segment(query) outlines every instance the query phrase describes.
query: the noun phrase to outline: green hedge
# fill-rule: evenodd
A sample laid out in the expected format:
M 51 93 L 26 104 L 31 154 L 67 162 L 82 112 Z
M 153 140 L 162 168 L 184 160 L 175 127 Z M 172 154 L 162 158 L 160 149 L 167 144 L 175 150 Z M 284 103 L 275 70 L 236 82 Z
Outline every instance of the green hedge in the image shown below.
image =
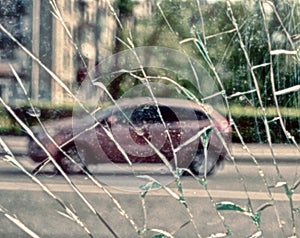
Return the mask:
M 233 105 L 230 107 L 233 119 L 237 127 L 245 142 L 252 143 L 262 142 L 263 143 L 267 142 L 267 128 L 264 122 L 262 110 L 257 108 L 251 107 L 243 107 L 239 105 Z M 300 109 L 290 108 L 280 108 L 280 112 L 283 120 L 284 125 L 288 132 L 295 138 L 298 143 L 300 143 Z M 278 115 L 276 107 L 268 107 L 265 112 L 267 118 L 269 130 L 271 136 L 272 142 L 277 143 L 284 143 L 288 142 L 281 125 L 280 121 L 278 119 Z M 232 138 L 233 142 L 240 142 L 236 131 L 233 131 Z
M 267 134 L 263 119 L 261 110 L 248 107 L 243 107 L 239 105 L 232 105 L 231 110 L 232 116 L 235 123 L 245 142 L 252 143 L 262 142 L 263 143 L 267 141 Z M 65 105 L 55 106 L 47 104 L 38 107 L 41 113 L 40 119 L 42 121 L 58 119 L 72 116 L 73 110 L 73 105 Z M 285 108 L 281 108 L 282 117 L 287 130 L 294 136 L 297 142 L 300 142 L 300 109 Z M 3 108 L 0 108 L 0 135 L 24 135 L 23 131 L 12 116 Z M 287 141 L 286 137 L 281 127 L 279 120 L 273 119 L 277 117 L 276 108 L 267 108 L 266 111 L 268 123 L 272 140 L 275 143 L 286 143 Z M 27 106 L 19 106 L 17 107 L 12 107 L 17 116 L 21 118 L 29 127 L 37 123 L 37 119 L 30 115 L 31 108 Z M 232 137 L 232 141 L 236 143 L 240 142 L 237 132 L 233 129 Z
M 267 130 L 262 118 L 260 117 L 256 118 L 252 116 L 243 116 L 239 117 L 233 118 L 236 125 L 245 142 L 250 143 L 263 143 L 267 142 Z M 280 123 L 278 119 L 273 121 L 273 117 L 267 117 L 268 123 L 269 131 L 273 143 L 284 143 L 288 142 Z M 299 129 L 300 131 L 300 122 L 298 118 L 283 118 L 284 124 L 286 128 L 290 133 L 295 138 L 298 143 L 300 142 Z M 237 143 L 241 142 L 235 130 L 233 130 L 232 137 L 232 141 Z
M 67 117 L 71 117 L 73 112 L 73 107 L 70 105 L 64 105 L 54 106 L 50 104 L 45 105 L 35 107 L 40 110 L 40 120 L 44 122 L 48 120 L 56 120 Z M 12 116 L 7 112 L 5 108 L 1 107 L 0 110 L 0 135 L 24 135 L 24 131 Z M 38 123 L 37 119 L 31 115 L 32 111 L 31 106 L 16 106 L 12 108 L 16 115 L 28 126 L 32 126 Z

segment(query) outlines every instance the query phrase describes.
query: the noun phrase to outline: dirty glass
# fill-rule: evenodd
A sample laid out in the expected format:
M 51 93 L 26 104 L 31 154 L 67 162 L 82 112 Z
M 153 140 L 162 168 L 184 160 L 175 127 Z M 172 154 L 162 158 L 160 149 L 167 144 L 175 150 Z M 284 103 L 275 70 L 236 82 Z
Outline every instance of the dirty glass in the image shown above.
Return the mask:
M 139 0 L 0 0 L 0 237 L 244 237 L 298 237 L 300 228 L 299 160 L 300 156 L 300 0 L 151 0 L 147 1 Z M 141 120 L 145 123 L 161 122 L 160 128 L 154 127 L 145 135 L 141 127 L 134 125 Z M 140 107 L 145 99 L 154 105 L 148 108 L 123 107 L 123 100 Z M 180 130 L 171 129 L 170 119 L 180 121 Z M 169 99 L 170 107 L 159 107 L 159 101 Z M 122 131 L 115 120 L 114 113 L 122 118 Z M 142 138 L 143 143 L 138 143 L 132 134 Z

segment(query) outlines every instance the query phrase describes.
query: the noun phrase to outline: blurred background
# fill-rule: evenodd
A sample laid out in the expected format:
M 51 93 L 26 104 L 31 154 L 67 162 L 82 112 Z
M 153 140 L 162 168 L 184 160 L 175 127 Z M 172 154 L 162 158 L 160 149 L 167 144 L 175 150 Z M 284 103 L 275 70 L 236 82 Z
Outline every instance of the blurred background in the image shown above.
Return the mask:
M 260 99 L 266 108 L 272 136 L 276 142 L 287 142 L 288 140 L 278 121 L 278 108 L 273 96 L 277 98 L 284 122 L 289 131 L 299 142 L 300 114 L 299 104 L 300 96 L 299 86 L 300 82 L 299 52 L 300 42 L 300 4 L 299 0 L 248 1 L 231 1 L 231 7 L 235 20 L 231 15 L 226 1 L 208 0 L 183 1 L 135 0 L 116 0 L 112 1 L 96 0 L 63 0 L 59 1 L 23 0 L 0 0 L 0 23 L 10 34 L 0 29 L 0 97 L 26 118 L 26 98 L 9 65 L 10 63 L 19 75 L 33 102 L 40 106 L 44 118 L 69 116 L 72 112 L 72 100 L 67 93 L 40 65 L 42 64 L 56 74 L 72 92 L 76 92 L 87 75 L 98 63 L 117 52 L 127 49 L 131 43 L 136 47 L 143 46 L 164 46 L 179 50 L 200 62 L 220 87 L 220 91 L 225 90 L 225 97 L 229 101 L 232 115 L 247 141 L 252 142 L 266 142 L 265 127 L 260 106 Z M 111 83 L 110 93 L 117 98 L 138 82 L 127 75 L 122 75 Z M 2 133 L 15 133 L 19 130 L 3 109 L 1 109 Z M 159 72 L 155 73 L 169 76 L 197 95 L 197 91 L 189 81 L 169 72 Z M 35 59 L 24 52 L 22 45 L 34 55 Z M 240 141 L 235 135 L 233 140 Z M 237 25 L 239 32 L 235 31 Z M 258 86 L 259 92 L 255 91 Z M 37 63 L 36 58 L 41 64 Z

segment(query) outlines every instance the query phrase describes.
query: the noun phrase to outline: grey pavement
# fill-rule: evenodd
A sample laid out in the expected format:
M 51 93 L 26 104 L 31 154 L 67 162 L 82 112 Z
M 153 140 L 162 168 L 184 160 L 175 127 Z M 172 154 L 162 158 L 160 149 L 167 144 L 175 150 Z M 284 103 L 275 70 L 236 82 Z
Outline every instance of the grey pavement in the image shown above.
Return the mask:
M 300 162 L 300 145 L 296 146 L 291 144 L 274 144 L 270 147 L 269 145 L 265 144 L 246 144 L 246 147 L 244 147 L 240 144 L 234 143 L 230 145 L 230 150 L 233 157 L 240 162 L 251 162 L 254 158 L 259 161 L 272 162 L 273 156 L 275 157 L 277 162 Z M 28 138 L 23 136 L 1 136 L 0 136 L 10 149 L 15 155 L 26 155 L 28 151 Z M 0 154 L 3 154 L 4 152 L 3 148 L 0 145 Z
M 136 237 L 153 238 L 157 234 L 150 229 L 159 229 L 170 232 L 175 237 L 185 238 L 198 237 L 191 221 L 191 215 L 202 237 L 219 237 L 226 232 L 225 228 L 230 229 L 231 237 L 259 237 L 253 235 L 257 229 L 249 216 L 237 211 L 217 211 L 214 202 L 226 203 L 230 202 L 245 207 L 249 204 L 249 199 L 255 210 L 272 203 L 273 205 L 261 210 L 260 223 L 260 228 L 263 232 L 262 237 L 292 237 L 293 230 L 290 209 L 290 200 L 282 187 L 271 186 L 282 180 L 273 164 L 262 164 L 260 169 L 264 172 L 264 180 L 260 175 L 258 168 L 253 164 L 242 163 L 238 165 L 239 173 L 232 164 L 228 163 L 217 175 L 210 177 L 207 181 L 207 189 L 191 176 L 182 176 L 181 183 L 186 203 L 182 203 L 182 199 L 175 199 L 178 192 L 178 184 L 174 181 L 174 177 L 162 175 L 155 178 L 162 184 L 168 183 L 166 189 L 151 189 L 142 201 L 140 185 L 149 183 L 147 178 L 141 180 L 136 176 L 104 174 L 94 174 L 95 178 L 103 184 L 110 195 L 90 181 L 86 176 L 78 175 L 72 175 L 70 178 L 87 200 L 89 205 L 83 201 L 66 181 L 63 176 L 56 176 L 52 173 L 42 173 L 35 177 L 63 202 L 70 207 L 91 232 L 94 237 L 113 237 L 94 212 L 97 211 L 116 233 L 121 237 Z M 15 168 L 4 161 L 0 161 L 0 198 L 1 208 L 5 208 L 8 214 L 18 218 L 30 229 L 41 237 L 89 237 L 84 231 L 79 224 L 62 215 L 66 213 L 57 200 L 43 192 L 42 188 L 23 173 L 18 172 Z M 30 237 L 23 232 L 5 216 L 0 215 L 0 237 Z M 294 184 L 299 179 L 299 170 L 295 164 L 281 164 L 280 169 L 280 174 L 289 185 Z M 300 192 L 296 189 L 292 196 L 293 204 L 298 207 L 300 200 Z M 145 233 L 140 237 L 129 220 L 135 223 L 138 230 L 142 230 L 146 227 Z M 300 221 L 295 212 L 295 226 L 299 231 Z M 272 187 L 272 201 L 267 188 Z M 19 156 L 19 160 L 26 160 L 25 156 Z M 241 183 L 241 175 L 245 182 Z M 185 204 L 189 205 L 187 210 Z
M 1 136 L 0 134 L 0 137 L 5 143 L 12 152 L 16 155 L 26 155 L 28 151 L 28 138 L 24 136 Z M 4 150 L 2 146 L 0 144 L 0 154 L 4 154 Z
M 300 161 L 300 145 L 284 144 L 273 144 L 270 146 L 267 144 L 246 144 L 246 148 L 240 144 L 232 144 L 231 151 L 232 155 L 234 156 L 236 160 L 248 162 L 249 161 L 253 161 L 253 158 L 261 162 L 263 161 L 268 162 L 272 162 L 274 157 L 277 162 L 295 162 L 295 163 Z

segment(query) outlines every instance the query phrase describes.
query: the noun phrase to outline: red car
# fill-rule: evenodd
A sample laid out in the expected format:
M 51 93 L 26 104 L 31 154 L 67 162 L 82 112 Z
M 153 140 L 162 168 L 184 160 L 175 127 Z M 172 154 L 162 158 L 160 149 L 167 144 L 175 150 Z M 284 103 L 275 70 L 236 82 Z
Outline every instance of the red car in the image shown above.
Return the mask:
M 97 111 L 92 114 L 80 115 L 75 115 L 71 118 L 44 123 L 48 133 L 53 138 L 57 145 L 51 141 L 41 126 L 31 127 L 35 137 L 40 141 L 66 172 L 71 173 L 79 172 L 80 168 L 67 157 L 65 153 L 86 168 L 89 164 L 110 163 L 125 163 L 129 164 L 140 163 L 165 163 L 173 167 L 188 168 L 196 175 L 212 174 L 223 161 L 227 153 L 223 145 L 231 140 L 231 130 L 228 120 L 209 105 L 200 105 L 185 99 L 158 98 L 154 101 L 150 97 L 119 100 L 117 104 Z M 29 155 L 36 162 L 43 162 L 47 157 L 41 147 L 31 138 L 29 145 Z M 204 154 L 207 154 L 206 160 Z

